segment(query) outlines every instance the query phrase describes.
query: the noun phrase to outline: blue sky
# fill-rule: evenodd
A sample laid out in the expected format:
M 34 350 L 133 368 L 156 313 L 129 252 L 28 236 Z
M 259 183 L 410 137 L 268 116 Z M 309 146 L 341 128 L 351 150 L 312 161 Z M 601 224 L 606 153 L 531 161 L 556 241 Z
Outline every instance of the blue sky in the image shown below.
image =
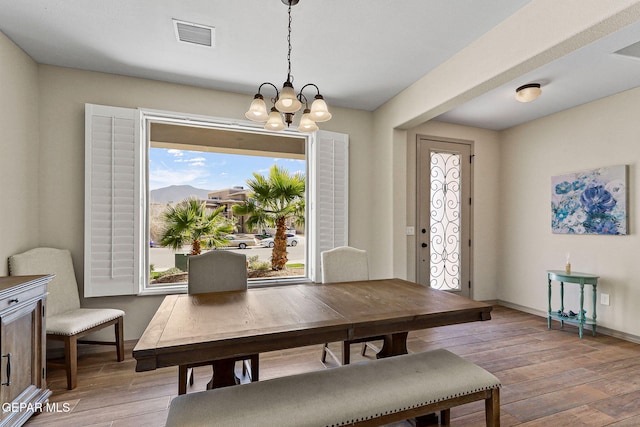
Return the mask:
M 219 190 L 237 186 L 246 186 L 247 179 L 252 178 L 253 171 L 266 176 L 270 167 L 275 164 L 285 168 L 291 173 L 306 172 L 306 162 L 302 160 L 255 156 L 250 156 L 160 148 L 149 148 L 149 172 L 150 190 L 166 187 L 172 185 L 190 185 L 194 187 L 209 190 Z

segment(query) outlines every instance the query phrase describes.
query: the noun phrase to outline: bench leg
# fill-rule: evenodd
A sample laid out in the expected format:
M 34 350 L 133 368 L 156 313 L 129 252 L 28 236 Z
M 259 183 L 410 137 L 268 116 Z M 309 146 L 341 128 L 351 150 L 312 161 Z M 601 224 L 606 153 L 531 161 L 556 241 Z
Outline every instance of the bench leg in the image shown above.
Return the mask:
M 500 427 L 500 417 L 499 388 L 493 389 L 489 398 L 485 399 L 485 405 L 486 427 Z
M 450 423 L 450 409 L 445 409 L 440 412 L 440 424 L 443 425 L 449 425 Z

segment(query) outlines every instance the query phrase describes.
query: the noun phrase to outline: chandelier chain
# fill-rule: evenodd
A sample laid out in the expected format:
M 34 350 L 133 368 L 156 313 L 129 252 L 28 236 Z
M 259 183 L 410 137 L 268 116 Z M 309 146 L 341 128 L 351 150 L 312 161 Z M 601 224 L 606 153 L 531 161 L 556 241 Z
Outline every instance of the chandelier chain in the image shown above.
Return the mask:
M 287 56 L 288 66 L 288 74 L 287 81 L 291 81 L 291 53 L 292 49 L 291 42 L 291 30 L 292 24 L 291 11 L 292 5 L 291 7 L 291 2 L 289 2 L 288 11 L 288 34 L 287 38 L 288 46 L 288 52 Z

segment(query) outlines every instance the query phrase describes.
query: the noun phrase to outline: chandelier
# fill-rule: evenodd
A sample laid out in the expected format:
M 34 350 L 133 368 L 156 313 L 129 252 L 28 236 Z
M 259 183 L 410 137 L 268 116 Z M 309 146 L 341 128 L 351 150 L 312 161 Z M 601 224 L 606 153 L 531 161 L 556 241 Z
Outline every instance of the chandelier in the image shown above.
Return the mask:
M 293 77 L 291 73 L 291 25 L 292 21 L 291 14 L 291 8 L 299 2 L 299 0 L 281 0 L 288 8 L 289 19 L 287 40 L 288 44 L 288 52 L 287 56 L 288 68 L 287 78 L 280 92 L 274 84 L 267 82 L 261 84 L 245 116 L 252 121 L 265 123 L 264 128 L 268 130 L 278 131 L 285 128 L 285 121 L 287 128 L 293 121 L 294 114 L 302 108 L 303 102 L 305 107 L 297 129 L 298 131 L 308 133 L 318 130 L 316 123 L 330 120 L 332 116 L 329 112 L 326 103 L 317 86 L 312 83 L 305 84 L 296 95 L 293 85 Z M 271 99 L 273 106 L 268 114 L 261 90 L 265 85 L 273 87 L 276 93 L 276 97 Z M 310 109 L 307 97 L 302 92 L 309 87 L 313 87 L 317 92 Z

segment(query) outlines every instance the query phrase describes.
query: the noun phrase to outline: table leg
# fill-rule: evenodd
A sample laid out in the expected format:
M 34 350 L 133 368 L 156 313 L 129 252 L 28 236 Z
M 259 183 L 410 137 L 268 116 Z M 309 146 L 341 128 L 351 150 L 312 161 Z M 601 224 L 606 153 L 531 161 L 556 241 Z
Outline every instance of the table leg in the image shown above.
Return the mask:
M 238 384 L 238 381 L 235 375 L 235 359 L 224 359 L 222 360 L 217 360 L 213 362 L 213 376 L 211 381 L 207 385 L 207 389 L 219 388 Z
M 408 332 L 403 332 L 386 335 L 384 336 L 384 340 L 382 349 L 375 355 L 377 359 L 384 358 L 404 354 L 408 354 L 407 345 L 407 340 Z
M 403 332 L 386 335 L 385 334 L 382 348 L 376 355 L 377 359 L 400 355 L 404 354 L 408 354 L 407 343 L 408 332 Z M 438 418 L 436 414 L 428 414 L 428 415 L 416 417 L 415 422 L 415 427 L 422 427 L 434 425 L 438 425 Z

